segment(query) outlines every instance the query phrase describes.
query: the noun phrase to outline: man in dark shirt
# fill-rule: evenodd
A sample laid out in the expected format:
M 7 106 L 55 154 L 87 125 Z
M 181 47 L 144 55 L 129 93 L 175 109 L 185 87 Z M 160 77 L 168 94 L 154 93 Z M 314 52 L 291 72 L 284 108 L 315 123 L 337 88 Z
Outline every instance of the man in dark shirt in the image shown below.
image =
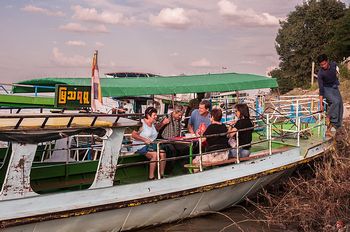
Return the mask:
M 339 72 L 336 62 L 329 62 L 327 57 L 324 53 L 318 57 L 318 62 L 320 66 L 320 69 L 318 73 L 319 97 L 320 96 L 321 111 L 325 110 L 324 109 L 323 101 L 324 97 L 330 105 L 328 109 L 327 117 L 331 125 L 328 126 L 328 133 L 330 133 L 331 126 L 333 126 L 337 129 L 342 126 L 343 110 L 343 103 L 341 95 L 339 89 L 339 81 L 337 76 Z

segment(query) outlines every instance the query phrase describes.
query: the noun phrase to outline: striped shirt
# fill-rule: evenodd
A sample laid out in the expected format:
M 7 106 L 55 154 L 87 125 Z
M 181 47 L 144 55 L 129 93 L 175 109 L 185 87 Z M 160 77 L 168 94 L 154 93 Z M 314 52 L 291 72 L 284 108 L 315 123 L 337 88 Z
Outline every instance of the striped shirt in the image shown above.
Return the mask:
M 161 135 L 163 139 L 167 139 L 175 137 L 180 136 L 181 132 L 181 125 L 180 121 L 173 118 L 173 114 L 170 114 L 169 116 L 169 120 L 170 122 L 166 125 L 165 125 L 163 130 L 161 133 Z

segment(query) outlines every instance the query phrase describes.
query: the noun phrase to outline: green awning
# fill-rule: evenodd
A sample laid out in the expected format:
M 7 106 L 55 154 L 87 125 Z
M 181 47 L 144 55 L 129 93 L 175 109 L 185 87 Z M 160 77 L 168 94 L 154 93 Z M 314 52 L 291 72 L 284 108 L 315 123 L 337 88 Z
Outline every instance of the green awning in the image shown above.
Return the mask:
M 153 77 L 127 78 L 101 78 L 101 83 L 103 96 L 115 97 L 148 95 L 155 94 L 172 94 L 187 93 L 210 92 L 220 92 L 269 88 L 274 88 L 278 87 L 276 79 L 252 74 L 226 73 L 221 74 L 211 74 L 184 76 Z M 24 85 L 47 86 L 54 86 L 60 84 L 90 86 L 90 78 L 43 78 L 19 82 L 18 84 Z M 34 88 L 25 88 L 17 85 L 13 90 L 15 93 L 24 92 L 35 92 Z M 38 92 L 52 91 L 53 90 L 42 88 L 37 88 Z
M 52 97 L 44 97 L 24 96 L 8 94 L 0 94 L 0 106 L 17 107 L 25 108 L 26 107 L 54 107 L 54 98 Z

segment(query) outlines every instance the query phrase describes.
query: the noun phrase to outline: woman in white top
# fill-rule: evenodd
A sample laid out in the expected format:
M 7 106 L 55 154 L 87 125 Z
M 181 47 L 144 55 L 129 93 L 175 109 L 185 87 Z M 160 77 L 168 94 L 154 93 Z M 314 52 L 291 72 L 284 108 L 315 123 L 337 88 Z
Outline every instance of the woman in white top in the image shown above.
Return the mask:
M 155 123 L 157 119 L 157 110 L 153 107 L 148 107 L 145 111 L 145 117 L 142 121 L 142 125 L 138 131 L 132 131 L 132 136 L 133 140 L 134 138 L 133 145 L 140 144 L 139 146 L 133 146 L 133 150 L 138 153 L 147 157 L 150 161 L 154 161 L 150 163 L 149 172 L 149 179 L 151 180 L 155 179 L 154 171 L 155 173 L 157 163 L 155 161 L 157 161 L 157 151 L 156 144 L 151 143 L 158 137 L 158 133 L 155 127 Z M 164 160 L 160 162 L 160 173 L 163 177 L 166 163 L 165 159 L 166 155 L 162 149 L 160 152 L 160 160 Z

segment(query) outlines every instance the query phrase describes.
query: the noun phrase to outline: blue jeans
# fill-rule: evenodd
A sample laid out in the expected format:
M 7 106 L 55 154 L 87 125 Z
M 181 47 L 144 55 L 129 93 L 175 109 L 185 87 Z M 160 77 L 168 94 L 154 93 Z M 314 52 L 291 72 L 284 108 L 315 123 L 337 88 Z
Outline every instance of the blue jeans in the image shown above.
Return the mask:
M 251 153 L 250 150 L 245 149 L 241 148 L 239 148 L 239 157 L 241 158 L 248 157 L 250 154 Z M 230 158 L 236 158 L 237 156 L 237 149 L 233 148 L 235 149 L 231 149 L 228 156 Z
M 155 144 L 150 144 L 146 145 L 136 151 L 138 153 L 141 155 L 145 155 L 149 152 L 157 151 L 157 145 Z
M 333 86 L 335 87 L 324 87 L 324 96 L 326 99 L 326 101 L 330 104 L 328 110 L 327 110 L 330 121 L 335 127 L 336 128 L 338 128 L 342 126 L 343 112 L 343 104 L 342 97 L 337 86 Z

